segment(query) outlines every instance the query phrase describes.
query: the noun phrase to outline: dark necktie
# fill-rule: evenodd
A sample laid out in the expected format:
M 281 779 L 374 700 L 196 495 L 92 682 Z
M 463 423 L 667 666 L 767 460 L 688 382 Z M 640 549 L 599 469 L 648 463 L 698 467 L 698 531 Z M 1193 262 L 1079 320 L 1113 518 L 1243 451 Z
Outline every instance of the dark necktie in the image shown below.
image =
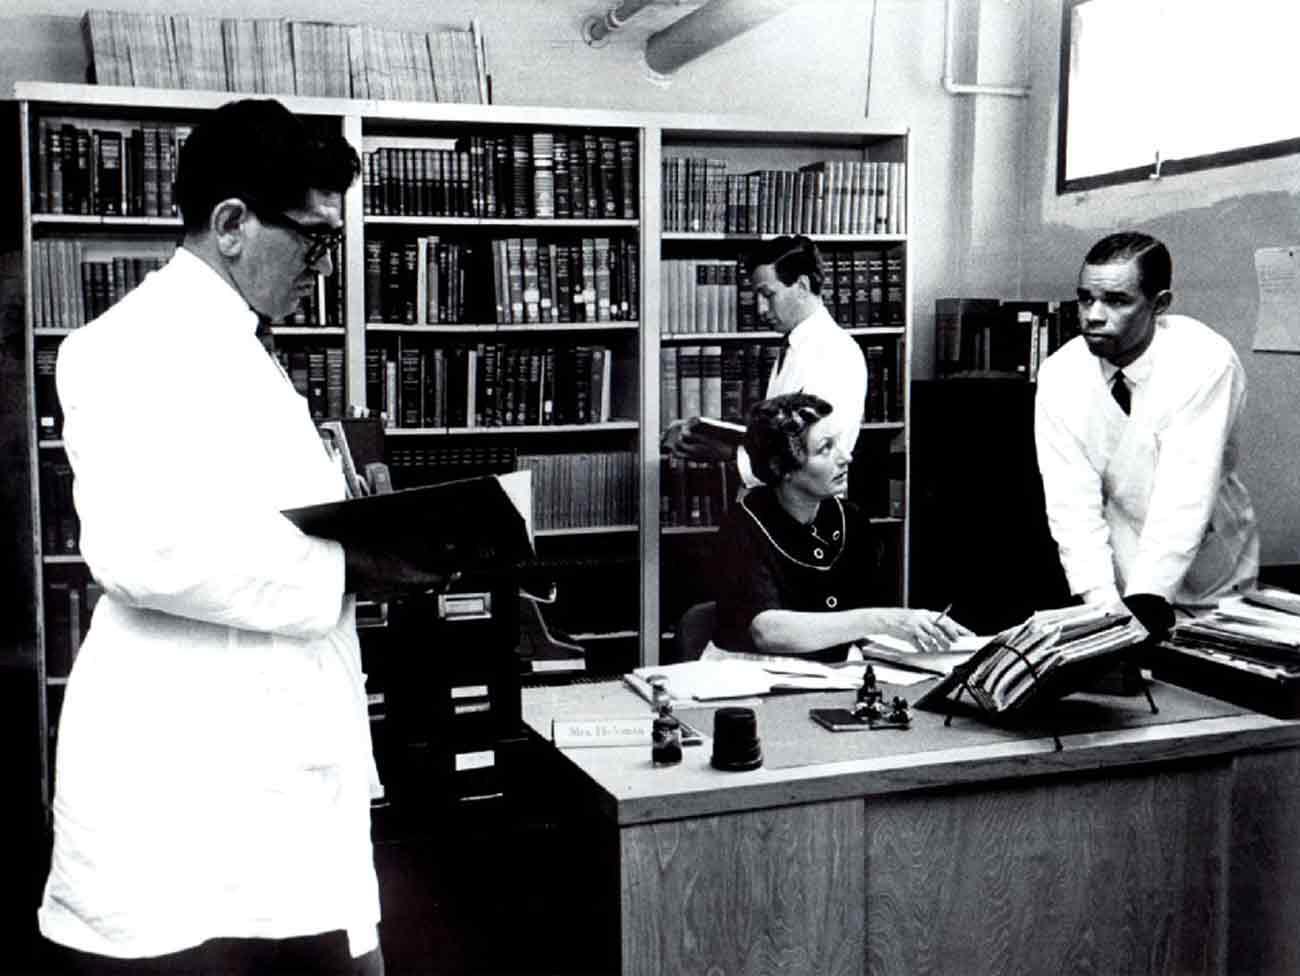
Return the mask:
M 1130 412 L 1131 406 L 1131 395 L 1122 370 L 1115 373 L 1111 383 L 1111 394 L 1115 401 L 1127 416 Z
M 776 369 L 776 373 L 779 374 L 787 358 L 790 348 L 790 341 L 788 332 L 782 342 L 778 356 Z

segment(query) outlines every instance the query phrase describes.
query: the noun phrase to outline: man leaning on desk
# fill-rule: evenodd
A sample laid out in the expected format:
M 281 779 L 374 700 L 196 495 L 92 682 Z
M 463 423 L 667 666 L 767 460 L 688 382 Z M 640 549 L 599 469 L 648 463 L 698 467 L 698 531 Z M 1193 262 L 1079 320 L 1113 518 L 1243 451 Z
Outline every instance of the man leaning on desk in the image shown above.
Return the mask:
M 765 397 L 797 392 L 813 393 L 830 403 L 836 412 L 841 450 L 851 456 L 860 431 L 867 391 L 867 374 L 864 356 L 855 339 L 833 320 L 821 297 L 823 278 L 821 256 L 814 242 L 805 236 L 781 236 L 762 242 L 743 259 L 754 289 L 757 314 L 764 325 L 784 335 L 785 341 L 778 363 L 767 383 Z M 677 456 L 698 461 L 730 461 L 734 455 L 743 484 L 752 489 L 761 483 L 743 446 L 739 450 L 720 444 L 701 430 L 698 418 L 687 418 L 672 423 L 662 438 L 663 449 Z
M 1245 374 L 1228 341 L 1196 319 L 1170 313 L 1172 264 L 1166 245 L 1144 233 L 1124 232 L 1104 237 L 1087 253 L 1077 279 L 1081 335 L 1066 343 L 1039 370 L 1035 412 L 1035 437 L 1050 529 L 1072 592 L 1088 604 L 1125 603 L 1153 635 L 1166 632 L 1174 621 L 1173 607 L 1203 607 L 1254 581 L 1258 567 L 1259 536 L 1249 496 L 1238 475 L 1238 423 L 1246 395 Z

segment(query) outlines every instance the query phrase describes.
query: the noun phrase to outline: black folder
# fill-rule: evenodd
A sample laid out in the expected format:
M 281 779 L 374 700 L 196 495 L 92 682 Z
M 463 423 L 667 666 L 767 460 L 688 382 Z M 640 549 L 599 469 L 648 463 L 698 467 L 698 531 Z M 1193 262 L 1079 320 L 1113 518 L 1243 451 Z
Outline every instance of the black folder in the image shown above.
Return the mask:
M 495 476 L 484 476 L 286 510 L 282 513 L 305 533 L 335 541 L 373 546 L 389 541 L 409 547 L 413 540 L 422 540 L 432 549 L 431 564 L 451 570 L 467 571 L 515 568 L 531 560 L 534 552 L 522 517 Z

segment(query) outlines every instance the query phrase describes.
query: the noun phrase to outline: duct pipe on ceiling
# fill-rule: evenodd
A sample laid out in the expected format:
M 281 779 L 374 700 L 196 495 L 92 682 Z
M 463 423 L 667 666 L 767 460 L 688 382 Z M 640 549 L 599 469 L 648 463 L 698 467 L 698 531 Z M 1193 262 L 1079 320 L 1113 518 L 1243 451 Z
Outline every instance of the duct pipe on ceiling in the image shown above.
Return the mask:
M 650 36 L 646 46 L 646 62 L 650 69 L 661 75 L 668 75 L 689 62 L 746 31 L 786 11 L 804 0 L 710 0 L 666 28 Z
M 603 16 L 588 17 L 583 23 L 582 30 L 584 39 L 589 46 L 600 46 L 607 38 L 610 33 L 619 30 L 627 20 L 655 1 L 653 0 L 621 0 L 623 1 L 609 8 Z
M 952 95 L 975 94 L 986 94 L 1025 98 L 1030 94 L 1030 88 L 1025 86 L 973 84 L 957 83 L 953 77 L 953 65 L 955 54 L 956 11 L 955 0 L 946 0 L 945 17 L 945 46 L 942 85 L 945 91 Z

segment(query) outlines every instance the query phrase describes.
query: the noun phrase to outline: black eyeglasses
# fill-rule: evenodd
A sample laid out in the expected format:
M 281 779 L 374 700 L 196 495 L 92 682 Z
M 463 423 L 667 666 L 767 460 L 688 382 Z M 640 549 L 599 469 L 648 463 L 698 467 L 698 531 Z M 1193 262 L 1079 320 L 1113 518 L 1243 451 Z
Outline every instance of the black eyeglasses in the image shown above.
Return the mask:
M 304 257 L 305 264 L 310 267 L 315 264 L 327 253 L 333 254 L 335 249 L 343 238 L 343 228 L 333 228 L 305 225 L 283 213 L 274 212 L 264 214 L 259 212 L 257 217 L 265 223 L 285 227 L 294 231 L 308 242 Z

